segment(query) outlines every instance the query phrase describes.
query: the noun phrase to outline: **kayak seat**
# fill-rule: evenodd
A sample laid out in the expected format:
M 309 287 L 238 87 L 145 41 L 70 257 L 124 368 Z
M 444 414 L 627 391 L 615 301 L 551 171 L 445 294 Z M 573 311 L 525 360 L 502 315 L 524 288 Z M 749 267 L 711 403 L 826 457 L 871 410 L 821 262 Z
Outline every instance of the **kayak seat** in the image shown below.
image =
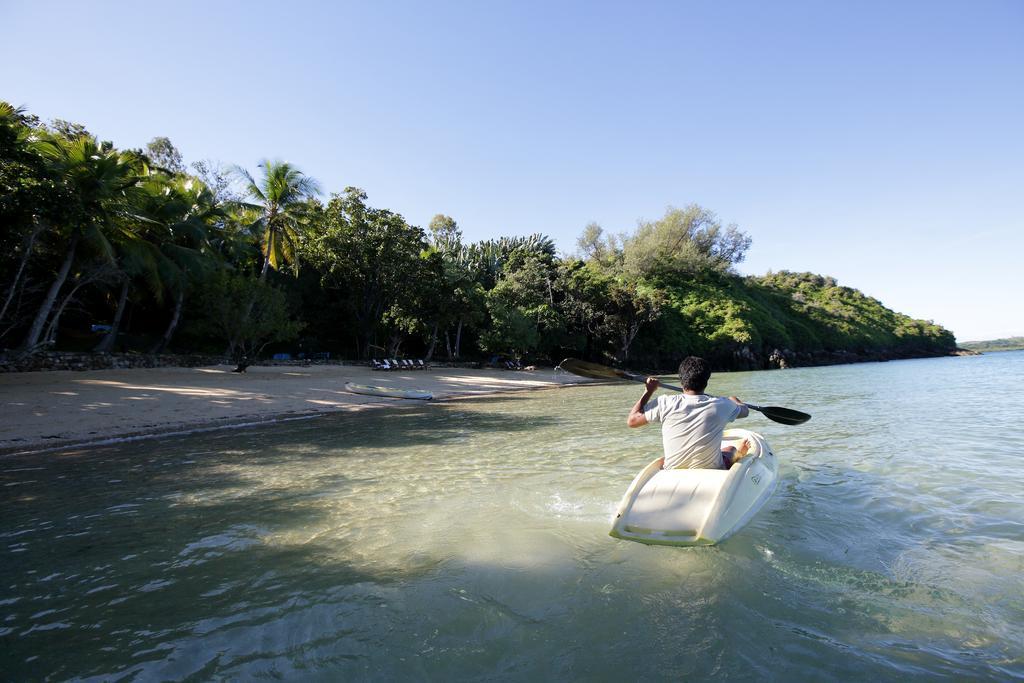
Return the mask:
M 694 469 L 661 470 L 661 458 L 651 462 L 635 476 L 618 507 L 612 522 L 610 536 L 650 544 L 684 546 L 714 544 L 722 541 L 744 525 L 759 510 L 775 488 L 777 468 L 774 455 L 762 436 L 746 430 L 732 429 L 725 433 L 722 445 L 739 447 L 744 437 L 751 439 L 751 447 L 745 457 L 728 470 Z
M 729 472 L 722 470 L 699 469 L 679 469 L 675 470 L 662 470 L 649 480 L 635 500 L 629 514 L 629 526 L 653 530 L 692 530 L 701 528 L 708 509 L 714 502 Z

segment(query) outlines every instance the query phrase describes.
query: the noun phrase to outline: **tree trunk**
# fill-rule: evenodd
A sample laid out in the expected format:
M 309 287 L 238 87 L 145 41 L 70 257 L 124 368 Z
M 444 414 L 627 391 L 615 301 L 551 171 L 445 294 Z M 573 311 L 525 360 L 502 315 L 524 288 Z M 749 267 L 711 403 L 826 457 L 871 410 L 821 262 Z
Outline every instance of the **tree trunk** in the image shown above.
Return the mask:
M 457 327 L 456 335 L 455 340 L 454 355 L 456 360 L 458 360 L 460 356 L 461 338 L 463 327 L 463 321 L 460 317 Z
M 171 321 L 162 337 L 149 351 L 152 354 L 158 354 L 163 352 L 167 347 L 179 323 L 185 294 L 184 288 L 179 290 L 176 299 L 175 306 Z
M 239 345 L 239 340 L 233 337 L 229 341 L 228 346 L 223 355 L 233 359 L 236 347 Z M 247 321 L 251 315 L 256 301 L 256 294 L 254 293 L 247 303 L 246 307 L 245 314 L 242 318 L 243 322 Z M 262 282 L 265 281 L 269 267 L 269 259 L 265 258 L 258 281 Z
M 10 286 L 8 294 L 2 308 L 0 308 L 0 320 L 3 320 L 19 286 L 24 269 L 31 255 L 35 240 L 40 233 L 45 229 L 45 224 L 37 222 L 31 233 L 25 240 L 24 252 L 21 259 L 13 281 Z
M 364 348 L 363 353 L 365 359 L 369 359 L 374 338 L 373 329 L 367 329 L 364 333 Z
M 68 295 L 62 300 L 60 304 L 56 306 L 54 313 L 47 327 L 42 339 L 43 346 L 52 347 L 56 341 L 56 335 L 62 313 L 66 305 L 70 300 L 72 296 Z
M 87 282 L 79 278 L 74 284 L 70 291 L 64 296 L 56 307 L 43 337 L 44 344 L 48 346 L 55 343 L 60 319 L 65 308 L 74 299 L 76 292 Z
M 248 321 L 252 314 L 255 304 L 256 296 L 255 292 L 247 304 L 245 313 L 242 319 L 243 320 L 243 324 Z M 236 338 L 232 338 L 229 342 L 228 348 L 225 354 L 230 357 L 233 355 L 235 347 L 238 345 L 239 340 Z M 263 274 L 261 274 L 260 280 L 262 281 L 266 272 L 266 268 L 264 268 Z
M 59 292 L 65 282 L 74 260 L 78 244 L 80 240 L 80 233 L 76 230 L 69 244 L 65 259 L 38 311 L 22 346 L 25 351 L 32 351 L 37 345 L 44 326 Z
M 119 297 L 118 306 L 110 329 L 93 351 L 104 353 L 108 352 L 114 347 L 123 315 L 126 307 L 128 294 L 130 286 L 130 279 L 125 276 Z
M 399 350 L 401 344 L 404 339 L 404 335 L 400 332 L 396 332 L 390 337 L 388 347 L 389 358 L 398 358 Z
M 445 329 L 445 341 L 448 358 L 449 361 L 454 361 L 454 356 L 453 349 L 448 329 Z
M 622 344 L 620 352 L 621 356 L 619 360 L 623 363 L 627 362 L 629 350 L 640 328 L 640 323 L 633 323 L 628 329 L 621 332 L 621 338 Z
M 429 362 L 432 358 L 433 353 L 438 339 L 438 323 L 436 320 L 433 325 L 431 337 L 425 357 L 425 362 Z

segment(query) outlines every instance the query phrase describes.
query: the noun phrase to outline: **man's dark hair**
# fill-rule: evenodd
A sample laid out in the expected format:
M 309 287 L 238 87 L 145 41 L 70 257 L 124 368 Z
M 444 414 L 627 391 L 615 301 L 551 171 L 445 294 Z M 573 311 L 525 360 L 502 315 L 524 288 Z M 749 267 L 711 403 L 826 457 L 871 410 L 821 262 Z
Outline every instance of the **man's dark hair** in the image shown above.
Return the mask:
M 699 357 L 690 356 L 685 358 L 681 363 L 679 367 L 679 375 L 684 389 L 702 392 L 706 389 L 711 373 L 710 367 L 706 361 Z

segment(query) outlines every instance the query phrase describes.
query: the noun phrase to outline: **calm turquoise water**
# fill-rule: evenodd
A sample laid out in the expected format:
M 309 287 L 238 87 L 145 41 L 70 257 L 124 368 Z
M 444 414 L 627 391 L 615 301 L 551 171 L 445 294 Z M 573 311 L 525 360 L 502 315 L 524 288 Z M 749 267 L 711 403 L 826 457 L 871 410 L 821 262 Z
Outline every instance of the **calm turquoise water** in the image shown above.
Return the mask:
M 775 496 L 746 528 L 719 547 L 687 549 L 644 546 L 607 537 L 608 519 L 630 480 L 661 448 L 657 427 L 628 431 L 624 417 L 639 393 L 637 385 L 580 387 L 363 415 L 338 415 L 250 430 L 224 431 L 80 450 L 0 459 L 0 679 L 162 680 L 166 679 L 437 680 L 657 679 L 904 680 L 911 676 L 1004 680 L 1024 678 L 1024 391 L 1024 352 L 716 376 L 711 391 L 812 412 L 807 425 L 787 428 L 754 415 L 742 424 L 764 434 L 780 457 L 781 481 Z

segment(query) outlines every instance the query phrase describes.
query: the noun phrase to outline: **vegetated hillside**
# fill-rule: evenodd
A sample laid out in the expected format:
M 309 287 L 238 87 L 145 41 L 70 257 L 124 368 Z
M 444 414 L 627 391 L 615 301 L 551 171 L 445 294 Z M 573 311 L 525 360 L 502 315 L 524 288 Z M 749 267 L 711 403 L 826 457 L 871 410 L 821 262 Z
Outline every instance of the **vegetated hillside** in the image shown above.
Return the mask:
M 1024 337 L 1010 337 L 1010 338 L 982 341 L 975 341 L 963 342 L 961 346 L 967 349 L 980 352 L 1009 351 L 1014 350 L 1024 350 Z
M 698 277 L 657 283 L 668 300 L 661 317 L 637 343 L 636 360 L 667 371 L 684 354 L 707 356 L 719 369 L 753 369 L 948 355 L 957 349 L 953 333 L 932 322 L 913 319 L 885 307 L 881 302 L 854 289 L 840 285 L 832 278 L 813 274 L 782 271 L 763 276 L 742 278 L 724 273 L 705 273 Z
M 48 124 L 20 109 L 0 101 L 0 349 L 0 371 L 65 366 L 52 352 L 179 354 L 188 365 L 199 355 L 251 360 L 281 352 L 307 360 L 406 357 L 501 364 L 509 358 L 545 365 L 571 356 L 653 370 L 673 370 L 684 355 L 703 354 L 719 368 L 767 368 L 947 354 L 956 350 L 953 334 L 932 323 L 913 320 L 827 277 L 783 272 L 745 279 L 734 272 L 753 242 L 749 235 L 698 204 L 668 208 L 659 219 L 639 221 L 632 232 L 607 232 L 595 222 L 586 226 L 577 242 L 580 255 L 559 257 L 552 238 L 539 234 L 466 242 L 455 219 L 439 212 L 424 231 L 390 209 L 372 206 L 365 191 L 351 185 L 324 202 L 320 184 L 289 163 L 264 160 L 257 175 L 211 161 L 187 166 L 168 138 L 154 138 L 144 150 L 120 149 L 91 135 L 84 126 L 59 119 Z

